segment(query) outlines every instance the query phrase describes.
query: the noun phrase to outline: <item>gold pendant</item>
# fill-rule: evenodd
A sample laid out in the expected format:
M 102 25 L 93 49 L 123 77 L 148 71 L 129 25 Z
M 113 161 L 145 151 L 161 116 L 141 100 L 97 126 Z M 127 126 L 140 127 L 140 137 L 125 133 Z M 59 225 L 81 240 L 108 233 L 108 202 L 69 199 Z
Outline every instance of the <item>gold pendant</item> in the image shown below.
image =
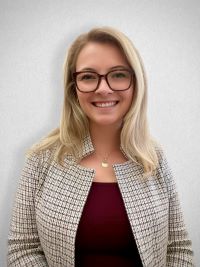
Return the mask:
M 104 168 L 107 168 L 109 165 L 107 161 L 105 160 L 101 162 L 101 166 Z

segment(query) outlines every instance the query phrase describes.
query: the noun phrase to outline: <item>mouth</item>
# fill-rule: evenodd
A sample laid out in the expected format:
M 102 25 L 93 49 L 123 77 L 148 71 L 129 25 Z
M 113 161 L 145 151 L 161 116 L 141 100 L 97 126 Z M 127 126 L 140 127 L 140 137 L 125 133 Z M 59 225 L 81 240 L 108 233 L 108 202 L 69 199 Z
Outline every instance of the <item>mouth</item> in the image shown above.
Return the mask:
M 96 107 L 102 108 L 106 108 L 113 107 L 117 105 L 119 101 L 98 101 L 96 102 L 92 102 L 92 104 Z

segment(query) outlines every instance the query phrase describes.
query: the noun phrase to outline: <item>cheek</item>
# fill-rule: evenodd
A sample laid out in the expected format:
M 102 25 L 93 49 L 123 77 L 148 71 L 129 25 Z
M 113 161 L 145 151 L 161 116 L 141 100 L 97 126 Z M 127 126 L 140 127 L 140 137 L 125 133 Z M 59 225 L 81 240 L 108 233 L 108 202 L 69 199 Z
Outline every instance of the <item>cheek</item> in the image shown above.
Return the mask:
M 83 94 L 79 92 L 77 92 L 78 101 L 80 106 L 83 111 L 87 110 L 88 100 L 89 102 L 88 98 L 88 95 L 87 94 Z
M 78 100 L 78 101 L 80 104 L 80 106 L 83 101 L 83 97 L 81 93 L 77 90 L 76 91 L 77 96 Z
M 133 100 L 134 94 L 135 93 L 131 90 L 130 92 L 127 92 L 126 99 L 126 103 L 127 105 L 126 104 L 127 112 L 131 106 Z

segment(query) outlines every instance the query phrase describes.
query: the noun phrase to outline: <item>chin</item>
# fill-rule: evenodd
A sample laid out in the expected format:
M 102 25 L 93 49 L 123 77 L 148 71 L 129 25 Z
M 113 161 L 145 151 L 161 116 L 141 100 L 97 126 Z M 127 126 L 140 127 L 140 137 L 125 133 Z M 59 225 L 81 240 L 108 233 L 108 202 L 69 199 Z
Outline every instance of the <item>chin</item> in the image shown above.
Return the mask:
M 116 126 L 121 127 L 122 123 L 122 119 L 118 120 L 109 118 L 102 118 L 97 120 L 91 119 L 89 119 L 90 124 L 92 124 L 98 126 Z

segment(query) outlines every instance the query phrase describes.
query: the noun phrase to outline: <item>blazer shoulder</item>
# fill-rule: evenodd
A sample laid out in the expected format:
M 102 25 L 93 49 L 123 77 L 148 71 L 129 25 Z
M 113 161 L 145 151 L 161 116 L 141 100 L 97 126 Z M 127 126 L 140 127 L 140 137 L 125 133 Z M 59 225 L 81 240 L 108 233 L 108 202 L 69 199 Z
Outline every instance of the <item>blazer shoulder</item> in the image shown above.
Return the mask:
M 52 149 L 39 150 L 29 149 L 25 155 L 25 161 L 24 168 L 22 169 L 28 170 L 33 173 L 38 173 L 40 177 L 47 173 L 48 170 L 53 160 L 54 155 L 55 147 L 50 148 Z
M 156 175 L 157 179 L 161 182 L 162 180 L 162 184 L 164 184 L 167 189 L 169 195 L 174 194 L 172 193 L 176 191 L 176 182 L 174 176 L 174 174 L 170 166 L 166 155 L 162 146 L 158 146 L 157 148 L 156 146 L 156 150 L 158 158 L 158 165 L 156 171 Z
M 37 149 L 37 145 L 38 147 L 40 144 L 40 142 L 37 143 L 30 147 L 26 153 L 26 155 L 25 157 L 27 161 L 35 162 L 40 163 L 40 164 L 45 162 L 49 162 L 53 159 L 55 152 L 56 149 L 56 145 L 54 145 L 50 148 L 44 149 Z
M 168 160 L 165 152 L 162 146 L 161 145 L 157 145 L 156 147 L 155 145 L 156 154 L 157 152 L 158 161 L 158 165 L 157 169 L 164 173 L 168 171 L 171 171 L 171 168 L 169 166 Z

